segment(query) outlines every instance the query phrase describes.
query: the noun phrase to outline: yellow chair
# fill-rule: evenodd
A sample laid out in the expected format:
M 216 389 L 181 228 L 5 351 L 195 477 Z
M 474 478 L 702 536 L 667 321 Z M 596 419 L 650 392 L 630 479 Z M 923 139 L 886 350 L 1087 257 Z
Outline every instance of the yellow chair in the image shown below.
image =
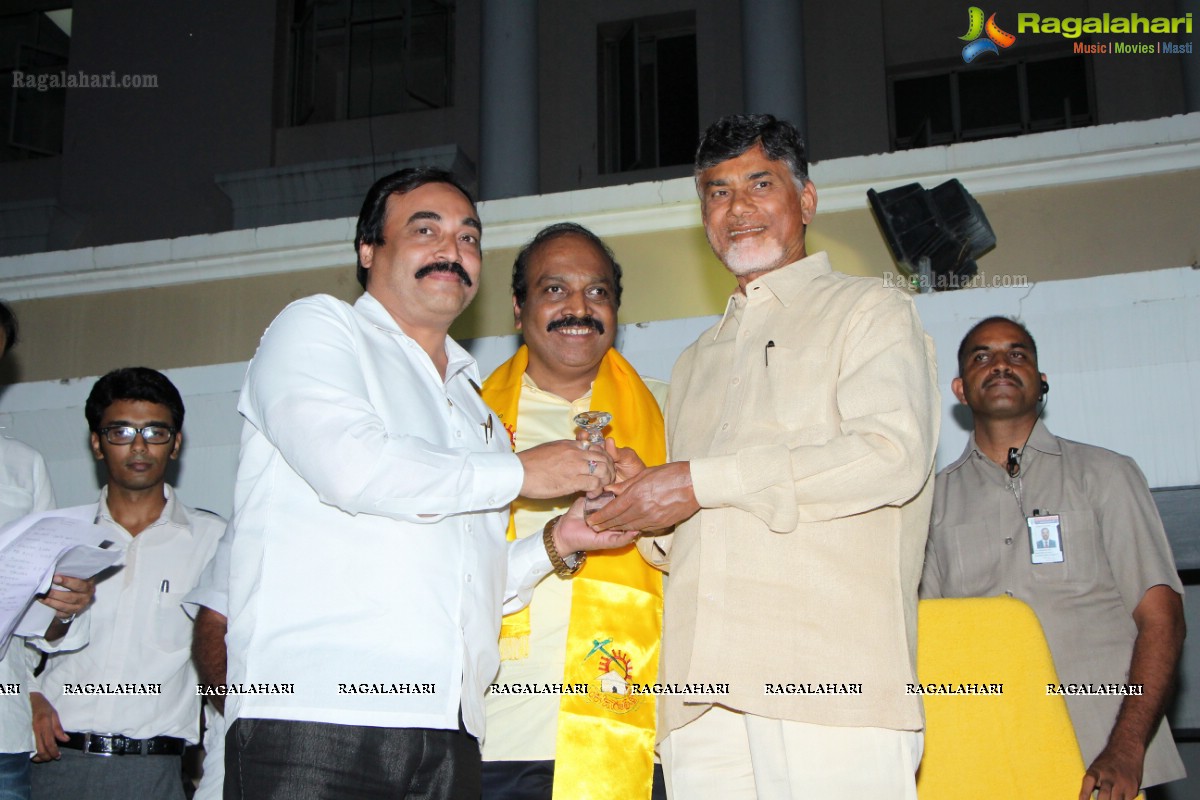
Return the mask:
M 917 670 L 922 686 L 949 693 L 924 693 L 926 722 L 925 747 L 917 783 L 919 800 L 968 800 L 975 798 L 1011 800 L 1076 800 L 1086 770 L 1063 697 L 1047 694 L 1047 685 L 1060 683 L 1041 626 L 1029 605 L 1010 597 L 924 600 L 919 603 Z

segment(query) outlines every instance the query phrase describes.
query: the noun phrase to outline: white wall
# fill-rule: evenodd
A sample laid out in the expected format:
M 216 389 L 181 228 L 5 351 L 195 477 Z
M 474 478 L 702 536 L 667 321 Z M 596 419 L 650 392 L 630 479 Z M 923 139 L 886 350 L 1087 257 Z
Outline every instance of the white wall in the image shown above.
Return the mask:
M 1052 385 L 1044 420 L 1059 435 L 1103 446 L 1135 457 L 1153 487 L 1200 485 L 1200 432 L 1195 414 L 1200 405 L 1200 270 L 1185 268 L 1037 284 L 1025 289 L 976 289 L 917 297 L 923 322 L 937 344 L 943 411 L 942 435 L 938 451 L 939 468 L 958 457 L 965 445 L 969 423 L 948 388 L 956 372 L 955 353 L 963 334 L 977 320 L 995 314 L 1016 315 L 1027 323 L 1037 340 L 1041 365 Z M 229 515 L 241 424 L 234 407 L 246 364 L 239 363 L 168 371 L 186 401 L 185 444 L 178 475 L 171 479 L 187 503 Z M 82 407 L 94 379 L 15 385 L 0 393 L 0 424 L 5 435 L 24 441 L 44 453 L 62 506 L 93 501 L 99 486 L 95 465 L 90 455 Z M 667 380 L 677 353 L 717 318 L 709 317 L 622 326 L 617 344 L 642 373 Z M 1187 676 L 1200 674 L 1200 636 L 1189 638 L 1181 671 L 1181 697 L 1173 713 L 1176 726 L 1200 727 L 1200 686 Z M 485 375 L 516 349 L 516 336 L 480 339 L 469 344 Z M 1188 592 L 1188 616 L 1193 630 L 1200 629 L 1196 592 Z
M 228 517 L 232 503 L 232 491 L 240 438 L 240 419 L 236 411 L 237 395 L 245 369 L 244 363 L 165 371 L 183 395 L 185 406 L 183 455 L 168 476 L 189 505 L 203 507 Z M 102 482 L 88 444 L 88 430 L 82 407 L 97 377 L 20 384 L 0 389 L 0 431 L 5 437 L 18 439 L 41 451 L 47 463 L 59 505 L 68 506 L 94 501 Z
M 1082 279 L 1037 283 L 1026 289 L 980 289 L 921 296 L 917 300 L 923 322 L 938 345 L 939 377 L 945 410 L 938 452 L 939 467 L 955 460 L 965 446 L 969 424 L 967 415 L 959 423 L 949 385 L 957 371 L 956 350 L 963 335 L 975 321 L 995 313 L 1016 316 L 1026 323 L 1038 344 L 1039 364 L 1051 387 L 1043 419 L 1056 435 L 1108 448 L 1134 457 L 1154 488 L 1200 484 L 1200 429 L 1195 412 L 1200 405 L 1200 270 L 1184 268 Z
M 938 451 L 939 468 L 957 458 L 965 444 L 970 423 L 948 389 L 956 372 L 955 355 L 960 338 L 975 321 L 993 314 L 1014 314 L 1026 322 L 1037 340 L 1041 365 L 1052 384 L 1044 418 L 1054 433 L 1134 456 L 1154 487 L 1200 484 L 1200 430 L 1195 413 L 1200 404 L 1200 270 L 1185 268 L 1043 283 L 1020 289 L 975 289 L 916 297 L 920 313 L 938 348 L 944 424 Z M 186 399 L 185 450 L 174 482 L 188 502 L 226 515 L 230 512 L 240 430 L 235 405 L 245 366 L 241 363 L 168 371 Z M 46 457 L 61 504 L 89 502 L 99 486 L 89 449 L 82 405 L 95 378 L 14 385 L 0 392 L 0 424 L 5 435 L 33 445 Z M 623 326 L 617 344 L 642 373 L 667 380 L 677 353 L 716 318 L 706 317 Z M 516 336 L 483 338 L 469 343 L 485 375 L 515 350 Z

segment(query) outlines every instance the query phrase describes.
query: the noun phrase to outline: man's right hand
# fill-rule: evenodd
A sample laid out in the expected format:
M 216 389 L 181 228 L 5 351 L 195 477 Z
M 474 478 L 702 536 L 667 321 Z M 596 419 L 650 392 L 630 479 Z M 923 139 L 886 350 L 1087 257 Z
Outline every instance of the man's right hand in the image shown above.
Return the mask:
M 613 459 L 618 482 L 625 481 L 635 477 L 646 469 L 646 465 L 639 455 L 632 448 L 618 447 L 612 438 L 606 438 L 605 443 L 605 449 Z
M 65 742 L 69 738 L 62 726 L 57 712 L 47 699 L 40 692 L 31 692 L 29 696 L 33 714 L 33 730 L 35 738 L 36 753 L 32 758 L 33 762 L 38 763 L 61 759 L 61 755 L 59 751 L 58 742 Z
M 615 499 L 588 515 L 588 524 L 598 531 L 613 530 L 639 530 L 644 532 L 665 530 L 689 518 L 700 509 L 691 479 L 690 462 L 679 461 L 645 469 L 628 480 L 612 485 L 609 489 L 616 495 Z
M 577 442 L 564 440 L 546 443 L 517 453 L 524 468 L 524 479 L 520 494 L 525 497 L 535 499 L 557 498 L 582 492 L 592 496 L 599 494 L 616 476 L 612 458 L 603 448 L 582 449 Z

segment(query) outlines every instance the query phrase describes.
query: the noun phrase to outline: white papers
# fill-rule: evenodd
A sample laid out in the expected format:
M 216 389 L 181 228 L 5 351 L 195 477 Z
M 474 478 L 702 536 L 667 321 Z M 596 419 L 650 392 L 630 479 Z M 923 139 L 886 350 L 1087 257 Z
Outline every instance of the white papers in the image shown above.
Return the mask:
M 52 511 L 27 516 L 0 531 L 0 659 L 4 656 L 12 635 L 41 636 L 54 618 L 54 609 L 35 601 L 35 596 L 49 591 L 54 573 L 80 578 L 90 578 L 104 569 L 120 562 L 125 551 L 119 547 L 100 547 L 109 544 L 104 528 L 82 520 L 58 515 Z

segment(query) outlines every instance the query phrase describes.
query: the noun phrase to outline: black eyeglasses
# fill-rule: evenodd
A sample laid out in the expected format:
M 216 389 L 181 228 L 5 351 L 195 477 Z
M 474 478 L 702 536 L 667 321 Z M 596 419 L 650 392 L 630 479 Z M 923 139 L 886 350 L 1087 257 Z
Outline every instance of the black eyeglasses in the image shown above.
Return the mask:
M 128 425 L 113 425 L 101 428 L 98 432 L 104 435 L 106 441 L 111 444 L 118 445 L 124 445 L 131 444 L 140 433 L 145 444 L 165 444 L 171 441 L 177 431 L 175 427 L 151 424 L 140 428 Z

